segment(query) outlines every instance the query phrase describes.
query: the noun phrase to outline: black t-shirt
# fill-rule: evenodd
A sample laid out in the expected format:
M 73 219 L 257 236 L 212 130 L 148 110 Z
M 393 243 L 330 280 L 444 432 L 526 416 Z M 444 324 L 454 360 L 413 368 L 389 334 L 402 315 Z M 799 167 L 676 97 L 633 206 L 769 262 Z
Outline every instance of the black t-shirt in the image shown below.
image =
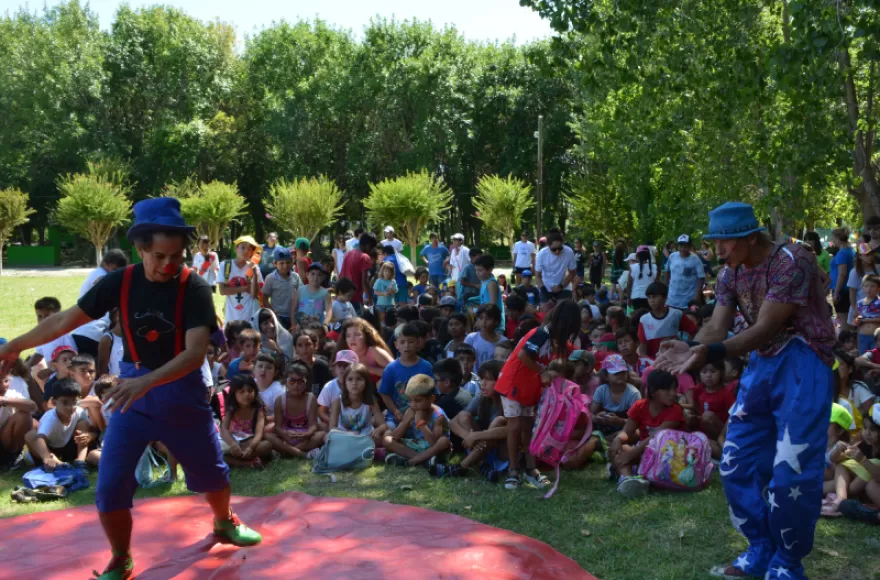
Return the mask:
M 432 338 L 427 340 L 425 346 L 421 352 L 419 352 L 419 356 L 433 365 L 446 357 L 446 352 L 443 345 L 436 339 Z
M 437 399 L 436 403 L 444 412 L 450 421 L 457 415 L 466 408 L 472 397 L 468 392 L 456 387 L 454 391 L 445 394 L 441 394 Z
M 311 370 L 311 391 L 315 396 L 319 395 L 324 385 L 325 385 L 334 378 L 332 373 L 326 360 L 321 357 L 316 357 Z
M 143 264 L 136 264 L 132 275 L 128 305 L 129 320 L 122 321 L 123 325 L 131 324 L 131 335 L 142 365 L 154 371 L 175 357 L 176 308 L 179 285 L 179 277 L 163 284 L 146 280 Z M 202 277 L 191 272 L 185 288 L 182 314 L 184 333 L 193 328 L 208 327 L 210 334 L 218 330 L 211 289 Z M 90 317 L 97 320 L 113 308 L 119 307 L 124 269 L 119 269 L 105 276 L 78 301 L 78 306 Z M 124 338 L 124 361 L 133 362 L 127 342 Z

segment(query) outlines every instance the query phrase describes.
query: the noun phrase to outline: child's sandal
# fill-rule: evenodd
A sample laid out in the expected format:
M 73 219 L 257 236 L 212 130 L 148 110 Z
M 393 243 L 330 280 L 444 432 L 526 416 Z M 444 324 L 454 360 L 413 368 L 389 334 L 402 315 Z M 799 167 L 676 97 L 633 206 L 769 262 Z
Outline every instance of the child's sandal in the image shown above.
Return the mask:
M 508 475 L 505 481 L 505 489 L 512 490 L 521 488 L 521 483 L 520 479 L 518 475 Z

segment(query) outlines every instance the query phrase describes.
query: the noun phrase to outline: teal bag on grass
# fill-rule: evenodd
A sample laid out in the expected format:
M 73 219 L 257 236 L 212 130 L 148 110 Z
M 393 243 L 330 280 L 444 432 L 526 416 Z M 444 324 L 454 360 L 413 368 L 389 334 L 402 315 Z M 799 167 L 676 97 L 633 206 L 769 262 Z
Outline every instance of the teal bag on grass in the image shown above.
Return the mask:
M 372 463 L 375 452 L 375 445 L 371 437 L 337 430 L 330 430 L 327 441 L 314 461 L 313 472 L 321 474 L 345 470 L 353 470 L 364 469 Z

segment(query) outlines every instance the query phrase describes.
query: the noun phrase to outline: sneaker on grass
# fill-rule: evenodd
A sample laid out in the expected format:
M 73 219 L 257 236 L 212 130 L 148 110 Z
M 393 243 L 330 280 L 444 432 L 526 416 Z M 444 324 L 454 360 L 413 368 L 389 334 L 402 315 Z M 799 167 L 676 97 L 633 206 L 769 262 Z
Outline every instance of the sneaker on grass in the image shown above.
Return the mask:
M 645 496 L 649 490 L 650 483 L 640 476 L 621 476 L 618 483 L 617 491 L 629 499 L 634 499 Z
M 408 459 L 398 454 L 392 453 L 386 455 L 385 461 L 386 465 L 403 466 L 407 466 L 408 462 Z

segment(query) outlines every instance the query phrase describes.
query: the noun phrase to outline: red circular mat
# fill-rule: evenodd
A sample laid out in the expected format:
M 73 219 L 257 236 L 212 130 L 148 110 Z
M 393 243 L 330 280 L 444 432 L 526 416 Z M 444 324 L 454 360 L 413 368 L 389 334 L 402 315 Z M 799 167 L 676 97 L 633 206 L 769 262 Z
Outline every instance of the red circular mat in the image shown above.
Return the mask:
M 141 500 L 135 503 L 133 544 L 137 579 L 266 579 L 291 578 L 373 580 L 382 578 L 407 579 L 595 579 L 570 559 L 541 542 L 454 515 L 375 501 L 344 498 L 317 498 L 293 491 L 276 496 L 251 498 L 233 497 L 234 509 L 242 520 L 262 533 L 265 541 L 258 547 L 240 548 L 216 543 L 211 532 L 211 511 L 201 496 Z M 102 570 L 110 556 L 94 506 L 5 518 L 0 526 L 0 558 L 3 577 L 51 579 L 89 577 L 93 569 Z

